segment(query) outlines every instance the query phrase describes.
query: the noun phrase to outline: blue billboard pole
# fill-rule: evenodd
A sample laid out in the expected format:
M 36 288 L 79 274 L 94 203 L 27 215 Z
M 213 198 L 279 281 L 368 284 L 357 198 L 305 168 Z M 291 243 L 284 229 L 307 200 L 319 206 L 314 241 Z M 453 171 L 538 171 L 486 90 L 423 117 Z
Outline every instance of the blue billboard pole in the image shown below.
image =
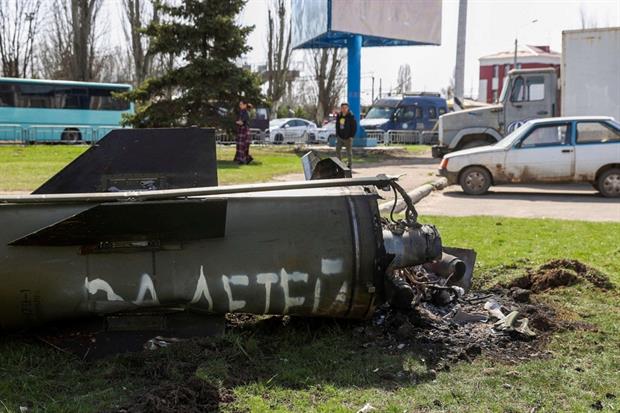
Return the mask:
M 350 109 L 356 119 L 358 127 L 352 146 L 362 147 L 367 146 L 376 146 L 376 141 L 366 139 L 364 129 L 360 126 L 361 112 L 361 62 L 362 36 L 357 34 L 350 36 L 347 40 L 347 97 Z

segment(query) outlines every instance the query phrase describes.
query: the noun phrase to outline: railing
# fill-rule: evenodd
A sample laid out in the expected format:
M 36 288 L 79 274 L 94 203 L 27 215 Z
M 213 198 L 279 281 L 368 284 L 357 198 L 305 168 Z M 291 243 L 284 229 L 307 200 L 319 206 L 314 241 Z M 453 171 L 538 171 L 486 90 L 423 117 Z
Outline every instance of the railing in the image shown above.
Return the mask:
M 28 126 L 5 124 L 0 124 L 0 141 L 8 143 L 93 143 L 98 141 L 111 131 L 119 128 L 119 126 L 113 125 L 96 126 L 84 125 L 38 125 Z
M 390 130 L 386 132 L 384 142 L 386 145 L 395 144 L 420 144 L 420 132 L 416 130 Z
M 386 132 L 380 129 L 377 129 L 373 130 L 365 130 L 367 138 L 372 138 L 376 139 L 378 144 L 384 143 L 385 139 L 385 134 Z
M 216 143 L 221 144 L 228 145 L 236 143 L 236 133 L 228 133 L 222 130 L 217 130 L 215 133 Z M 266 133 L 259 129 L 249 129 L 250 137 L 252 143 L 257 144 L 264 144 L 268 143 L 266 140 Z
M 0 127 L 0 142 L 7 143 L 22 143 L 24 140 L 24 131 L 21 125 L 7 124 L 2 124 Z

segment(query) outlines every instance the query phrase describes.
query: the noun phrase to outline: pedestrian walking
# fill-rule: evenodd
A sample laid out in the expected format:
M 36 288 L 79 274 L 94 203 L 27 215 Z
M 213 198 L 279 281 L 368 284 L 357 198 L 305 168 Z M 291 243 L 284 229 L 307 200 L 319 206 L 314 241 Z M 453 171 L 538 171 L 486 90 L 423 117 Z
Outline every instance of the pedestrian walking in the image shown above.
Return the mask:
M 249 153 L 251 141 L 249 130 L 249 112 L 248 114 L 249 105 L 246 101 L 242 100 L 239 103 L 239 113 L 236 122 L 237 128 L 236 151 L 234 161 L 241 165 L 242 164 L 249 164 L 253 159 Z
M 337 157 L 342 160 L 341 155 L 343 145 L 346 148 L 348 160 L 347 166 L 351 169 L 352 163 L 352 142 L 357 130 L 357 124 L 355 118 L 351 112 L 350 112 L 348 103 L 342 103 L 340 107 L 340 111 L 337 116 L 336 121 L 336 133 L 337 135 L 336 152 Z

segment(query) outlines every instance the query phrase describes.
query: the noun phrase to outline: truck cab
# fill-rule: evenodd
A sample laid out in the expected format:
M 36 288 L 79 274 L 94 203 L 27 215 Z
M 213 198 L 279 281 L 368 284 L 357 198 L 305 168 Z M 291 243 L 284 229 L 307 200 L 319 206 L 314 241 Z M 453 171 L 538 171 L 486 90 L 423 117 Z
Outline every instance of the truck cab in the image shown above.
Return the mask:
M 361 121 L 361 126 L 366 130 L 375 130 L 379 129 L 384 131 L 393 130 L 408 130 L 427 131 L 433 129 L 439 117 L 447 112 L 447 104 L 445 99 L 441 98 L 439 94 L 435 93 L 422 92 L 418 94 L 404 95 L 401 97 L 389 97 L 376 100 L 366 115 Z
M 560 112 L 559 108 L 558 76 L 554 68 L 537 68 L 535 69 L 521 69 L 509 71 L 507 80 L 497 103 L 487 107 L 458 111 L 440 116 L 438 128 L 439 132 L 439 143 L 432 148 L 433 157 L 440 158 L 445 154 L 453 151 L 492 144 L 497 142 L 527 121 L 533 119 L 559 116 Z

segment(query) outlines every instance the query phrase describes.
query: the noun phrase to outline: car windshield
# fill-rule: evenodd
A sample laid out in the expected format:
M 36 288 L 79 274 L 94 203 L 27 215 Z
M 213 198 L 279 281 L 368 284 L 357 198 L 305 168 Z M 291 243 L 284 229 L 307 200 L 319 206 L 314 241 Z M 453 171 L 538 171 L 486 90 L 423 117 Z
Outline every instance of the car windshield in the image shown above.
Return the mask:
M 378 106 L 373 106 L 369 111 L 365 117 L 365 119 L 389 119 L 394 112 L 394 108 L 392 107 Z

